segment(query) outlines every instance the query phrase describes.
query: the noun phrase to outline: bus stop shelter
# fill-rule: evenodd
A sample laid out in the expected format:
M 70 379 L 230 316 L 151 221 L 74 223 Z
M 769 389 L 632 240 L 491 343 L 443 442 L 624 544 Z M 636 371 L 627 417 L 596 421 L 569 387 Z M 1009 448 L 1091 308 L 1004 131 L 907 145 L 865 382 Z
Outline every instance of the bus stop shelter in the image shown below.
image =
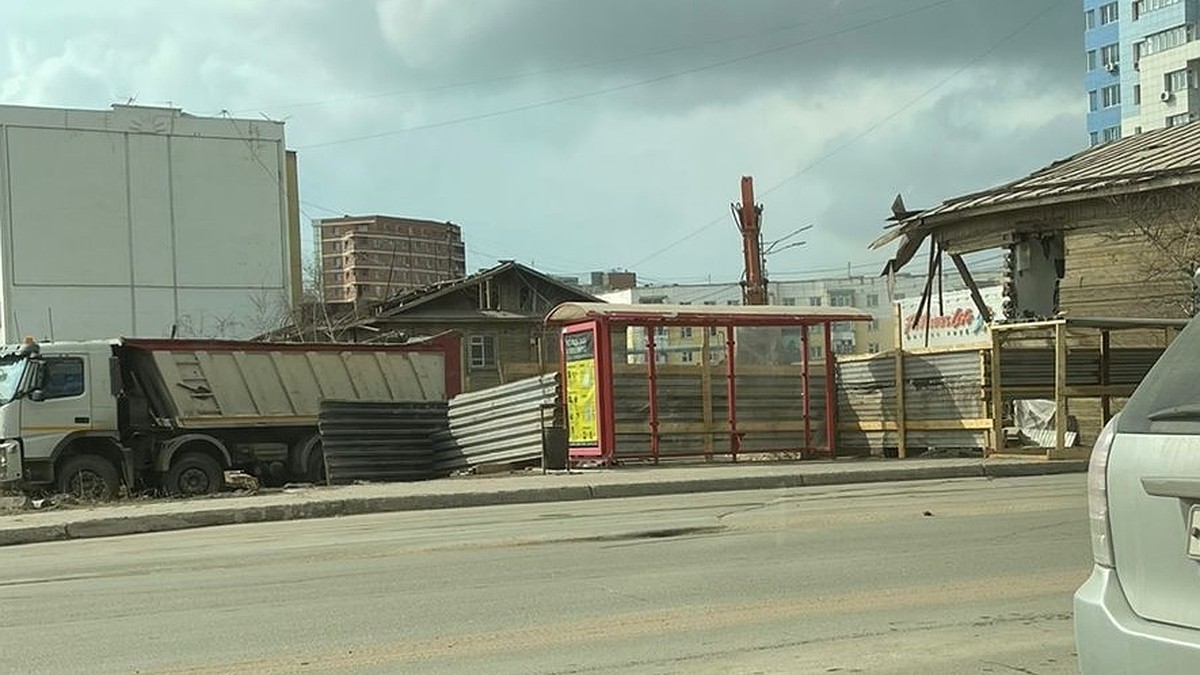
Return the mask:
M 836 394 L 833 352 L 853 347 L 856 323 L 869 322 L 874 317 L 859 309 L 836 307 L 670 305 L 652 304 L 564 303 L 548 313 L 546 323 L 561 327 L 560 370 L 571 461 L 606 463 L 628 459 L 657 461 L 679 457 L 725 457 L 734 461 L 745 453 L 795 453 L 801 456 L 836 455 Z

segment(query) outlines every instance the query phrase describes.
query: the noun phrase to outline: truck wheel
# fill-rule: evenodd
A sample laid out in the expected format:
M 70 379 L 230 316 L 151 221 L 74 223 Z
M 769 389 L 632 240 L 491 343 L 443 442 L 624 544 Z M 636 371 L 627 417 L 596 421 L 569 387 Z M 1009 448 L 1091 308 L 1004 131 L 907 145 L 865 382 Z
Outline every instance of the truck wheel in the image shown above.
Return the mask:
M 57 489 L 59 493 L 71 495 L 83 501 L 106 501 L 116 498 L 119 488 L 120 480 L 117 468 L 105 458 L 96 455 L 84 454 L 68 458 L 57 471 Z
M 163 480 L 163 485 L 169 494 L 180 496 L 190 496 L 208 494 L 218 492 L 224 487 L 224 472 L 218 461 L 209 455 L 201 452 L 187 452 L 175 459 Z

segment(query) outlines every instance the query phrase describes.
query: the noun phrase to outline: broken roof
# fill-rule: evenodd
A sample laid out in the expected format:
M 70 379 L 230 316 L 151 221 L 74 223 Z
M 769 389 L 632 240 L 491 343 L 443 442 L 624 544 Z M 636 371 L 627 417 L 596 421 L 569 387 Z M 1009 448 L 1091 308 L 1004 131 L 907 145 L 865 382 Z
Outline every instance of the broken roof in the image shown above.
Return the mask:
M 909 240 L 902 243 L 895 261 L 894 270 L 905 264 L 928 233 L 939 227 L 960 223 L 969 218 L 1040 206 L 1139 192 L 1200 182 L 1200 123 L 1190 123 L 1133 135 L 1117 141 L 1093 147 L 1040 169 L 1026 177 L 989 189 L 952 198 L 931 209 L 909 213 L 870 245 L 875 250 L 903 237 Z
M 375 304 L 371 312 L 376 316 L 394 316 L 461 289 L 466 288 L 511 271 L 531 277 L 562 290 L 567 294 L 585 301 L 597 301 L 595 297 L 581 289 L 571 286 L 515 261 L 503 261 L 496 266 L 459 279 L 445 281 L 399 294 Z

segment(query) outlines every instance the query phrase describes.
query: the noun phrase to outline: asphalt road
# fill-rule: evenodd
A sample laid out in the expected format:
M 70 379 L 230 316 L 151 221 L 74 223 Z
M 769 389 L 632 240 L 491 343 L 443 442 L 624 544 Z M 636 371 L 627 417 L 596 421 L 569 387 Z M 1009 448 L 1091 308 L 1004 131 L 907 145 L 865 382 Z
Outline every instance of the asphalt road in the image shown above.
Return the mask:
M 977 479 L 492 507 L 248 525 L 0 549 L 0 671 L 18 673 L 574 673 L 1074 673 L 1069 597 L 1091 568 L 1083 475 L 998 480 Z

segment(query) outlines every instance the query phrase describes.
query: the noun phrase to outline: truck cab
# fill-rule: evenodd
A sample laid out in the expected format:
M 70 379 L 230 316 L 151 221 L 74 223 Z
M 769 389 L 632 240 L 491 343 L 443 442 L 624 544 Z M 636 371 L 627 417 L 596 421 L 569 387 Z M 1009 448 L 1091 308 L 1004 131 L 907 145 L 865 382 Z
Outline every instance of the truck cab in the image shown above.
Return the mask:
M 6 347 L 0 353 L 0 484 L 57 485 L 60 491 L 86 494 L 111 490 L 119 476 L 121 453 L 117 414 L 117 399 L 114 395 L 110 370 L 113 353 L 113 342 L 58 343 L 42 347 L 28 340 L 24 345 Z

